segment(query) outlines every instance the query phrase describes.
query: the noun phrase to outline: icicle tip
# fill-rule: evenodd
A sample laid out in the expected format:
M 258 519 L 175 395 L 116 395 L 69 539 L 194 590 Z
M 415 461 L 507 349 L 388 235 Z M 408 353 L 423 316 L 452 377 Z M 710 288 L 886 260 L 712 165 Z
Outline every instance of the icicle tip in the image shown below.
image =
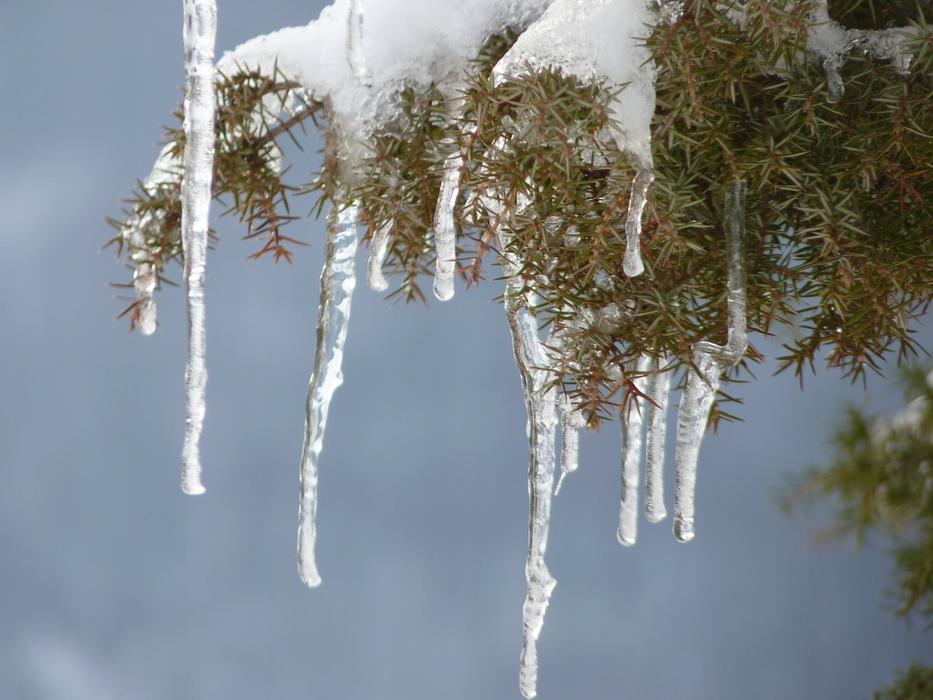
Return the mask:
M 434 295 L 438 300 L 443 302 L 450 301 L 455 295 L 454 284 L 450 283 L 439 282 L 437 279 L 433 286 Z
M 693 540 L 695 536 L 695 534 L 692 523 L 690 523 L 680 518 L 675 518 L 673 525 L 673 533 L 676 540 L 681 543 L 687 543 Z

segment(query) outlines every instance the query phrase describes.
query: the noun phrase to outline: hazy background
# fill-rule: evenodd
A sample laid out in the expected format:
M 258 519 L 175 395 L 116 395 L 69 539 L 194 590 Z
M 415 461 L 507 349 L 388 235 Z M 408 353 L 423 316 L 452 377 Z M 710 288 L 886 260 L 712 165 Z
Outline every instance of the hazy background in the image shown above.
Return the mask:
M 0 388 L 0 697 L 11 700 L 420 699 L 516 699 L 527 518 L 525 417 L 506 327 L 491 284 L 427 309 L 386 304 L 362 285 L 356 299 L 345 367 L 346 381 L 333 406 L 322 467 L 319 557 L 325 585 L 315 592 L 302 588 L 295 571 L 297 476 L 305 388 L 312 360 L 322 233 L 318 222 L 298 223 L 291 232 L 316 243 L 290 266 L 247 262 L 240 231 L 228 224 L 209 274 L 209 407 L 203 448 L 207 496 L 191 500 L 177 490 L 183 419 L 183 299 L 176 289 L 161 295 L 161 331 L 150 340 L 128 334 L 106 284 L 126 274 L 99 245 L 111 234 L 102 222 L 152 164 L 162 125 L 179 99 L 182 75 L 181 4 L 133 0 L 90 2 L 6 0 L 0 10 L 0 55 L 5 65 L 0 123 Z M 930 659 L 929 640 L 892 617 L 882 591 L 890 583 L 890 562 L 880 549 L 856 553 L 848 542 L 814 547 L 811 535 L 829 520 L 823 511 L 786 517 L 777 508 L 777 492 L 796 472 L 826 456 L 826 436 L 845 397 L 886 412 L 898 403 L 897 390 L 873 379 L 866 395 L 824 371 L 802 396 L 792 376 L 771 377 L 770 363 L 742 391 L 746 421 L 707 439 L 700 462 L 697 539 L 687 547 L 672 541 L 669 521 L 654 527 L 642 521 L 639 546 L 625 550 L 616 543 L 619 439 L 613 426 L 583 440 L 582 466 L 555 502 L 549 565 L 559 581 L 541 642 L 541 699 L 862 699 L 910 660 Z M 322 3 L 270 0 L 264 3 L 220 2 L 219 48 L 315 17 Z

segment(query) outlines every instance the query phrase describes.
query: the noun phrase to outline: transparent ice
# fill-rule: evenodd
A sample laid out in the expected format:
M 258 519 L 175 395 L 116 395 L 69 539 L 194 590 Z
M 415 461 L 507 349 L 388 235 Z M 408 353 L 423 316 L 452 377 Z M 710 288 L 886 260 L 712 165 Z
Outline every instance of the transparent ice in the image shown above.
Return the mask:
M 745 186 L 743 182 L 733 182 L 726 193 L 724 212 L 728 264 L 727 283 L 728 333 L 726 346 L 722 346 L 706 341 L 697 342 L 693 351 L 693 361 L 697 369 L 688 370 L 687 385 L 682 395 L 678 411 L 675 480 L 674 536 L 680 543 L 694 539 L 694 518 L 697 465 L 700 447 L 722 375 L 726 370 L 740 362 L 747 348 L 746 301 L 743 244 L 745 213 Z
M 207 376 L 205 357 L 206 343 L 204 293 L 214 151 L 214 121 L 216 106 L 213 63 L 217 18 L 215 0 L 184 0 L 184 36 L 187 82 L 184 125 L 186 138 L 182 187 L 182 238 L 184 249 L 184 276 L 187 290 L 188 330 L 187 364 L 185 374 L 186 400 L 186 427 L 183 446 L 181 487 L 185 493 L 195 495 L 203 493 L 199 447 L 205 413 L 205 399 Z
M 357 229 L 359 210 L 357 206 L 351 205 L 337 212 L 332 211 L 328 220 L 327 241 L 324 266 L 321 277 L 316 349 L 314 367 L 309 383 L 307 398 L 305 434 L 300 467 L 300 495 L 298 541 L 298 567 L 301 580 L 310 587 L 317 587 L 321 582 L 315 556 L 319 461 L 323 445 L 330 404 L 336 390 L 343 382 L 342 362 L 350 317 L 352 298 L 356 284 L 355 259 L 358 244 Z

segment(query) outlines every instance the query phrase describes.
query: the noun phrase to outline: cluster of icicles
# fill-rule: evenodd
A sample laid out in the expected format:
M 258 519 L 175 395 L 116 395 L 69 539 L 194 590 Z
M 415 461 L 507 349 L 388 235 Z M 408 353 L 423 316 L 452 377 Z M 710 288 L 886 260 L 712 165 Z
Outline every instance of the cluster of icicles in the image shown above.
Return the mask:
M 510 233 L 504 224 L 495 234 L 507 280 L 505 308 L 523 388 L 528 418 L 530 521 L 529 548 L 526 566 L 527 594 L 523 608 L 524 639 L 520 668 L 520 687 L 524 697 L 535 697 L 537 680 L 537 643 L 556 582 L 546 566 L 546 553 L 552 494 L 558 493 L 565 478 L 578 468 L 579 432 L 586 423 L 570 397 L 558 391 L 554 374 L 561 365 L 560 337 L 542 338 L 533 311 L 533 293 L 520 278 L 520 261 L 507 252 Z M 215 102 L 214 83 L 215 0 L 184 0 L 184 30 L 187 78 L 182 224 L 188 316 L 188 358 L 185 376 L 187 420 L 183 452 L 182 490 L 190 495 L 204 493 L 198 447 L 205 411 L 204 281 L 213 158 Z M 308 389 L 306 429 L 300 469 L 299 571 L 302 581 L 313 588 L 321 582 L 315 558 L 318 471 L 330 402 L 343 379 L 341 367 L 356 280 L 359 207 L 352 202 L 329 213 L 326 252 L 321 284 L 315 362 Z M 676 539 L 686 543 L 694 537 L 694 503 L 698 453 L 722 375 L 740 361 L 747 347 L 746 302 L 742 249 L 745 188 L 736 181 L 726 191 L 724 215 L 728 265 L 728 333 L 726 346 L 700 341 L 693 348 L 693 368 L 689 369 L 677 412 L 673 528 Z M 666 420 L 673 368 L 672 358 L 646 354 L 629 371 L 638 394 L 622 420 L 621 490 L 618 539 L 624 545 L 636 544 L 642 462 L 645 457 L 645 512 L 650 523 L 665 519 L 664 478 Z M 641 223 L 652 178 L 649 123 L 654 106 L 653 69 L 634 50 L 629 61 L 633 75 L 648 75 L 641 92 L 630 86 L 633 103 L 617 111 L 627 127 L 627 151 L 638 166 L 625 223 L 626 248 L 624 273 L 635 277 L 644 271 L 640 250 Z M 453 298 L 456 267 L 456 212 L 465 158 L 457 152 L 446 161 L 433 233 L 436 256 L 435 294 L 442 302 Z M 530 29 L 521 39 L 527 52 L 552 50 L 547 31 L 577 27 L 588 3 L 577 0 L 520 0 L 541 10 L 527 10 L 544 28 L 536 37 Z M 136 267 L 135 282 L 140 312 L 139 327 L 145 335 L 155 331 L 155 270 L 140 239 L 143 222 L 131 219 L 125 232 Z M 357 89 L 367 89 L 374 77 L 364 50 L 364 0 L 345 0 L 345 60 Z M 371 236 L 367 278 L 370 288 L 381 292 L 389 286 L 383 271 L 392 231 L 388 223 Z M 682 3 L 617 0 L 629 7 L 620 15 L 650 11 L 654 21 L 673 22 L 681 15 Z M 810 50 L 826 57 L 827 70 L 851 45 L 825 33 L 818 35 Z M 491 212 L 503 208 L 501 192 L 478 193 Z M 615 0 L 590 0 L 601 11 Z M 147 184 L 159 185 L 158 167 Z M 831 98 L 841 93 L 830 79 Z M 817 16 L 826 3 L 816 0 Z M 556 452 L 558 428 L 560 432 L 560 453 Z

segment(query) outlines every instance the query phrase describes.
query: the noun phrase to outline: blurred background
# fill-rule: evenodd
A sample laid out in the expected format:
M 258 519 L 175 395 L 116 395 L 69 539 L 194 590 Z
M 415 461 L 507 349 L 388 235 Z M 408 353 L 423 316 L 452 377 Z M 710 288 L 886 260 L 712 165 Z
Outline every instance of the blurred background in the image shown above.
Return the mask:
M 0 127 L 0 323 L 0 413 L 0 699 L 20 700 L 405 699 L 516 699 L 527 519 L 525 418 L 520 386 L 494 283 L 427 308 L 386 303 L 362 285 L 358 288 L 345 363 L 346 382 L 333 404 L 322 466 L 319 555 L 324 586 L 309 592 L 295 570 L 297 478 L 305 389 L 312 362 L 322 235 L 320 222 L 295 223 L 290 232 L 314 243 L 291 266 L 245 260 L 252 249 L 231 222 L 221 224 L 222 244 L 211 256 L 208 294 L 209 404 L 203 450 L 207 496 L 182 497 L 177 482 L 183 422 L 184 307 L 180 290 L 166 289 L 160 299 L 160 333 L 149 339 L 129 334 L 107 282 L 126 280 L 126 273 L 100 245 L 111 235 L 103 217 L 117 214 L 135 179 L 147 175 L 182 84 L 181 3 L 99 0 L 93 3 L 11 0 L 0 7 L 0 54 L 6 66 Z M 825 509 L 785 516 L 779 509 L 780 490 L 826 456 L 828 436 L 846 399 L 888 413 L 901 403 L 898 389 L 889 380 L 871 379 L 865 391 L 824 370 L 802 392 L 792 376 L 773 377 L 773 359 L 759 369 L 759 381 L 739 387 L 745 424 L 727 425 L 704 442 L 699 478 L 697 540 L 676 545 L 669 524 L 641 524 L 639 546 L 625 550 L 616 543 L 620 442 L 616 425 L 583 439 L 581 466 L 555 501 L 549 567 L 559 581 L 541 640 L 540 698 L 731 699 L 864 698 L 911 660 L 930 660 L 929 640 L 894 617 L 885 597 L 891 566 L 882 547 L 814 542 L 814 533 L 832 522 Z M 318 16 L 322 1 L 221 2 L 218 49 Z M 314 167 L 309 155 L 294 171 L 301 178 Z M 753 340 L 771 359 L 779 345 Z M 927 328 L 920 344 L 933 348 Z

